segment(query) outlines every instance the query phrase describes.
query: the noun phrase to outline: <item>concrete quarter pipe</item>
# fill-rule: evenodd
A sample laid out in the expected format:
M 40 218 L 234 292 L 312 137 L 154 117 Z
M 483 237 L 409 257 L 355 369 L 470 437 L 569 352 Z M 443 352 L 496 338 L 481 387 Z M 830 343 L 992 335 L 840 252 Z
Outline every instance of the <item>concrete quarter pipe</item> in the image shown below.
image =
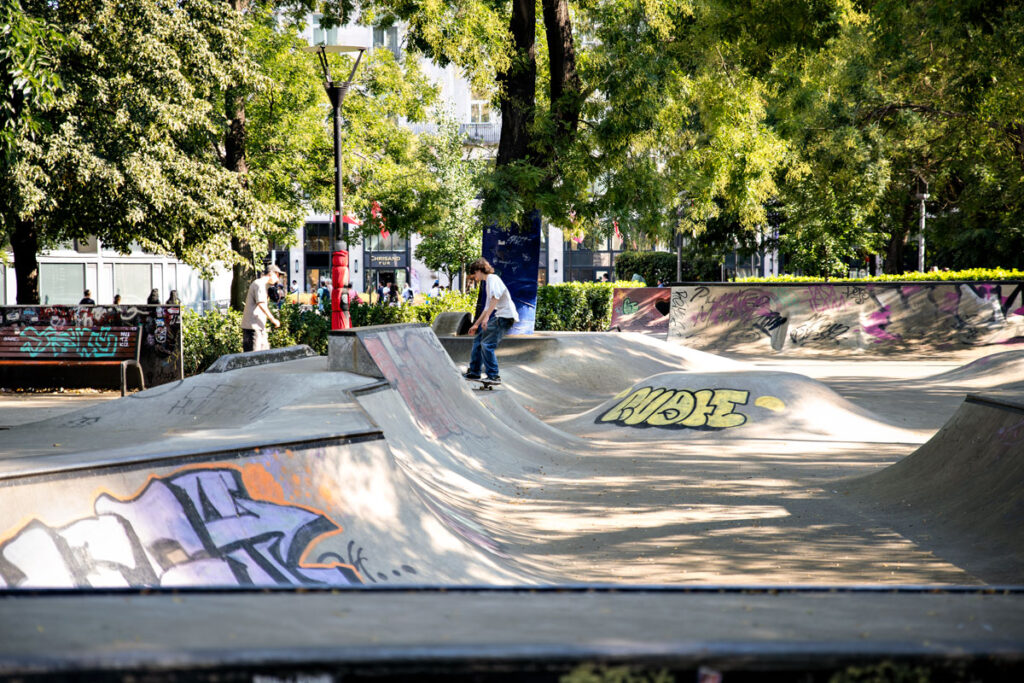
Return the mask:
M 932 546 L 837 499 L 835 481 L 897 461 L 927 440 L 915 431 L 847 402 L 823 385 L 798 375 L 761 372 L 705 354 L 630 335 L 565 335 L 528 366 L 509 367 L 505 390 L 484 397 L 469 390 L 431 329 L 414 325 L 359 329 L 333 338 L 331 359 L 312 358 L 206 374 L 94 408 L 4 432 L 0 508 L 0 583 L 8 588 L 194 585 L 262 585 L 636 583 L 976 583 L 992 576 L 1017 582 L 1021 575 L 1020 557 L 1005 553 L 979 574 Z M 920 478 L 914 456 L 878 476 L 896 487 Z M 1019 481 L 1019 473 L 994 467 L 1011 459 L 992 456 L 991 482 Z M 1009 508 L 989 518 L 1012 519 L 1020 493 L 1009 489 L 1000 495 Z M 954 417 L 943 440 L 969 426 L 975 416 Z M 931 494 L 935 501 L 954 498 L 936 483 Z

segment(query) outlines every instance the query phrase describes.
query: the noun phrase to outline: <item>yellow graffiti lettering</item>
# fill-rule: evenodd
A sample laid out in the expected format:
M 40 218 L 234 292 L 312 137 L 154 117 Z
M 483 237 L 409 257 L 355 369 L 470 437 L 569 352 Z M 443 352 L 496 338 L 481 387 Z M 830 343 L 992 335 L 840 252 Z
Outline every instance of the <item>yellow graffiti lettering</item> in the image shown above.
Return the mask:
M 637 390 L 629 395 L 599 419 L 603 422 L 608 422 L 624 420 L 632 415 L 636 407 L 640 406 L 651 392 L 651 388 L 644 387 Z
M 737 406 L 747 405 L 750 398 L 750 391 L 727 389 L 704 389 L 693 391 L 678 389 L 643 387 L 631 392 L 624 392 L 614 398 L 621 400 L 597 419 L 597 423 L 612 422 L 635 427 L 649 426 L 667 428 L 700 428 L 723 429 L 741 426 L 749 420 L 745 414 L 736 411 Z M 759 397 L 754 405 L 778 411 L 784 410 L 786 404 L 774 397 Z
M 651 393 L 647 397 L 643 404 L 637 407 L 631 416 L 623 420 L 624 424 L 632 426 L 646 422 L 651 415 L 675 393 L 671 390 L 663 389 L 652 389 Z
M 677 390 L 669 399 L 662 403 L 659 409 L 648 418 L 647 423 L 653 426 L 667 426 L 679 423 L 691 414 L 695 404 L 694 396 L 691 392 L 684 390 Z
M 761 396 L 756 399 L 755 404 L 757 406 L 775 412 L 782 412 L 786 407 L 784 402 L 779 398 L 772 396 Z
M 708 416 L 715 408 L 710 404 L 715 392 L 709 389 L 704 389 L 694 392 L 695 406 L 690 415 L 680 422 L 683 426 L 692 427 L 701 427 L 706 425 Z
M 714 413 L 707 418 L 707 426 L 717 428 L 726 428 L 738 426 L 744 424 L 747 418 L 743 414 L 734 412 L 735 405 L 746 405 L 750 392 L 734 390 L 720 389 L 713 392 L 713 398 L 709 401 L 715 408 Z

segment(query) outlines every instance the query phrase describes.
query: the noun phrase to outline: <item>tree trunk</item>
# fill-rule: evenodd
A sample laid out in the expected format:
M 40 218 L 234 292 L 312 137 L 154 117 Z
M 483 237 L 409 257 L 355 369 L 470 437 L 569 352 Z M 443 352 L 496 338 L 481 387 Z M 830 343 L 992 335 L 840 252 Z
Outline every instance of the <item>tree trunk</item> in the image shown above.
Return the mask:
M 508 69 L 498 75 L 500 94 L 502 125 L 496 163 L 499 167 L 530 158 L 531 131 L 534 117 L 536 82 L 535 26 L 535 4 L 533 0 L 513 0 L 510 30 L 513 37 L 515 51 Z
M 550 102 L 552 118 L 556 125 L 556 149 L 564 142 L 571 142 L 578 128 L 582 98 L 582 86 L 576 70 L 576 61 L 569 8 L 567 0 L 542 0 L 543 13 L 549 57 L 550 85 Z
M 224 165 L 226 169 L 239 174 L 239 182 L 247 187 L 246 130 L 245 92 L 243 88 L 239 87 L 229 90 L 225 95 L 225 112 L 228 125 L 225 137 L 225 150 Z M 249 283 L 255 276 L 252 265 L 253 255 L 252 245 L 238 237 L 232 237 L 231 244 L 233 251 L 244 258 L 245 263 L 232 265 L 232 278 L 230 300 L 231 307 L 236 310 L 242 310 Z M 229 5 L 238 13 L 248 10 L 249 0 L 228 0 Z
M 898 231 L 894 232 L 889 240 L 884 268 L 885 274 L 901 274 L 904 270 L 904 260 L 906 243 L 912 227 L 914 218 L 914 203 L 910 201 L 909 197 L 903 201 L 903 209 Z
M 20 305 L 36 305 L 40 304 L 39 285 L 39 267 L 37 258 L 38 248 L 38 237 L 35 227 L 34 221 L 16 219 L 14 232 L 11 237 L 11 244 L 14 256 L 16 279 L 16 302 Z

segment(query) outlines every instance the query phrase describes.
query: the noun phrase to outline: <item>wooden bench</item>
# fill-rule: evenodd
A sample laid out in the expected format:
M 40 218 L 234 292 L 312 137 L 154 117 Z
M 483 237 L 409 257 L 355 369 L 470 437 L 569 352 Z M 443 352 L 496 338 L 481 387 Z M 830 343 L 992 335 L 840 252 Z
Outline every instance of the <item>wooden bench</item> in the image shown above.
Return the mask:
M 117 327 L 113 326 L 81 327 L 26 326 L 22 327 L 0 327 L 0 366 L 40 366 L 63 367 L 84 365 L 117 366 L 120 370 L 122 397 L 127 393 L 127 369 L 130 365 L 138 370 L 140 390 L 146 388 L 140 358 L 142 335 L 142 327 Z

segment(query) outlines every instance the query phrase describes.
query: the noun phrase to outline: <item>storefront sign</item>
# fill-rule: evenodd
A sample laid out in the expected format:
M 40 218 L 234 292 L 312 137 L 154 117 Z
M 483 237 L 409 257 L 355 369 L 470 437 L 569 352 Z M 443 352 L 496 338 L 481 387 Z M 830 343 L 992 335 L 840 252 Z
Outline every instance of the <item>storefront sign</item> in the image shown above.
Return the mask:
M 368 255 L 368 267 L 378 269 L 395 269 L 407 267 L 407 254 L 404 252 L 370 252 Z

